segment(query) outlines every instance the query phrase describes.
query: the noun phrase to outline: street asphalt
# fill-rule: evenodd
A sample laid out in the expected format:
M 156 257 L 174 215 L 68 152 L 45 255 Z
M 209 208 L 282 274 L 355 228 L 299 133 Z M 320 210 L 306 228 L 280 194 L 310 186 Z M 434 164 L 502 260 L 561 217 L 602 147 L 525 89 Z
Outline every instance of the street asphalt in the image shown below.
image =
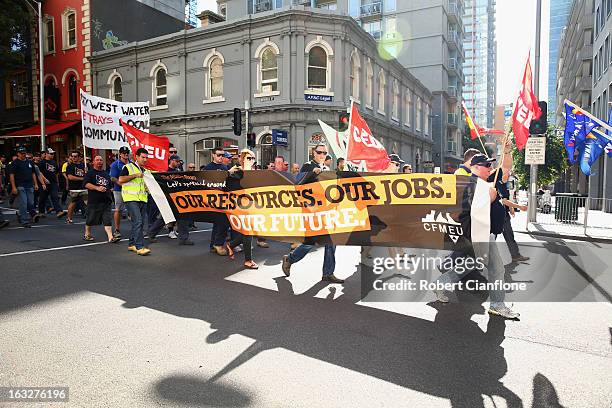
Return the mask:
M 199 223 L 191 236 L 195 246 L 178 246 L 176 241 L 162 236 L 147 258 L 127 252 L 127 243 L 104 244 L 102 227 L 94 228 L 95 243 L 82 242 L 83 220 L 77 217 L 73 226 L 48 217 L 28 230 L 13 225 L 0 231 L 0 387 L 69 387 L 69 403 L 0 403 L 1 407 L 468 407 L 612 407 L 612 308 L 610 302 L 612 244 L 581 242 L 585 254 L 563 255 L 558 249 L 568 243 L 554 238 L 521 236 L 523 254 L 545 250 L 551 262 L 566 262 L 574 281 L 584 281 L 579 298 L 589 302 L 532 302 L 513 305 L 521 314 L 520 322 L 488 317 L 484 303 L 439 304 L 430 293 L 422 302 L 360 302 L 360 256 L 359 247 L 338 247 L 336 275 L 347 280 L 344 285 L 321 283 L 322 249 L 312 251 L 285 279 L 280 266 L 282 255 L 288 252 L 289 244 L 270 242 L 271 248 L 253 250 L 260 270 L 243 270 L 240 253 L 235 261 L 209 253 L 210 224 Z M 514 267 L 515 279 L 538 275 L 540 268 L 529 262 Z M 591 274 L 591 264 L 598 264 L 597 274 Z M 130 224 L 122 227 L 125 237 Z

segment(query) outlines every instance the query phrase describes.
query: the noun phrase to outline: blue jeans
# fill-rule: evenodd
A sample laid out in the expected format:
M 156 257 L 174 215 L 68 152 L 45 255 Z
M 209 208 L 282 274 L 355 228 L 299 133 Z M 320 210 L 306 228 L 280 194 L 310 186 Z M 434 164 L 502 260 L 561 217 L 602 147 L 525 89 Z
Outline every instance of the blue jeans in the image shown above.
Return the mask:
M 335 269 L 335 245 L 325 245 L 324 251 L 323 272 L 323 276 L 329 276 L 333 274 Z M 289 262 L 292 264 L 298 262 L 306 256 L 314 247 L 314 245 L 302 244 L 294 250 L 289 254 Z
M 478 246 L 484 246 L 483 251 L 481 252 L 486 252 L 486 247 L 488 243 L 488 262 L 486 262 L 486 267 L 488 275 L 488 282 L 491 283 L 498 281 L 504 282 L 505 268 L 496 243 L 496 236 L 491 233 L 489 242 L 477 243 L 473 243 L 476 255 L 479 256 Z M 490 303 L 491 307 L 500 307 L 504 306 L 505 292 L 504 290 L 497 289 L 489 290 Z M 461 280 L 463 273 L 459 274 L 452 270 L 451 270 L 441 275 L 436 281 L 444 284 L 451 283 L 455 283 Z
M 34 187 L 17 187 L 19 203 L 19 219 L 21 224 L 29 223 L 31 216 L 35 215 L 34 204 Z
M 39 213 L 44 214 L 46 213 L 46 208 L 49 197 L 56 213 L 60 213 L 62 210 L 59 200 L 58 193 L 58 185 L 55 183 L 51 183 L 46 186 L 46 190 L 40 191 L 39 198 L 38 209 Z
M 146 214 L 147 203 L 140 201 L 126 201 L 125 204 L 131 219 L 132 226 L 129 238 L 129 246 L 136 246 L 137 249 L 140 249 L 144 247 L 144 235 L 143 231 L 144 221 Z

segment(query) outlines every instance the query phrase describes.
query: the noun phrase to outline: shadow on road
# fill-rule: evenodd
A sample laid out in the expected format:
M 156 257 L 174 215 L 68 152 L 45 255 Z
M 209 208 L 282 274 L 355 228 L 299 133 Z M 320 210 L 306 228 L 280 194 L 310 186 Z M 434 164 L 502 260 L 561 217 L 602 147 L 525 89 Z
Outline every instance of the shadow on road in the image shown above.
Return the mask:
M 437 310 L 435 322 L 359 305 L 361 286 L 358 272 L 348 279 L 342 289 L 343 295 L 333 301 L 339 287 L 331 286 L 325 299 L 312 297 L 328 285 L 320 282 L 301 295 L 294 294 L 291 282 L 283 277 L 276 278 L 278 292 L 224 279 L 237 272 L 242 262 L 231 262 L 194 251 L 181 252 L 181 269 L 176 267 L 176 256 L 138 257 L 117 256 L 115 248 L 103 246 L 93 249 L 84 248 L 69 266 L 64 257 L 48 257 L 31 261 L 27 270 L 14 263 L 3 270 L 3 284 L 0 288 L 0 313 L 38 302 L 83 291 L 90 291 L 123 300 L 126 309 L 145 307 L 177 316 L 208 322 L 215 331 L 206 338 L 207 344 L 219 343 L 236 334 L 252 338 L 256 342 L 208 380 L 194 377 L 171 375 L 151 385 L 162 398 L 190 405 L 245 406 L 252 403 L 248 395 L 222 384 L 225 376 L 263 351 L 281 348 L 420 392 L 449 400 L 453 407 L 484 408 L 483 398 L 496 396 L 504 399 L 508 407 L 523 407 L 522 400 L 499 380 L 508 372 L 502 344 L 505 337 L 506 321 L 491 317 L 485 333 L 471 319 L 472 315 L 485 313 L 483 307 L 476 302 L 446 305 L 435 303 L 428 304 Z M 534 395 L 538 389 L 538 401 L 549 401 L 554 388 L 543 376 L 534 379 Z M 257 258 L 258 262 L 278 263 L 279 255 L 270 250 L 268 259 Z M 203 267 L 206 262 L 214 262 L 214 267 Z

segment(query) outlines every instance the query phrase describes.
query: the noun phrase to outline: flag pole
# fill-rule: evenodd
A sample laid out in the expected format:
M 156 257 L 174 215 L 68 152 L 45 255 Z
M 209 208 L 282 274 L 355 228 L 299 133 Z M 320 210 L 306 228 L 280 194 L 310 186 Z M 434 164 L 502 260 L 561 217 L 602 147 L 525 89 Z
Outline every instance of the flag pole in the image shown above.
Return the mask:
M 511 121 L 510 120 L 506 126 L 506 131 L 502 140 L 502 144 L 503 148 L 500 162 L 499 162 L 497 167 L 495 173 L 493 181 L 493 187 L 497 181 L 498 174 L 503 164 L 505 158 L 506 150 L 506 145 L 510 139 L 510 137 Z

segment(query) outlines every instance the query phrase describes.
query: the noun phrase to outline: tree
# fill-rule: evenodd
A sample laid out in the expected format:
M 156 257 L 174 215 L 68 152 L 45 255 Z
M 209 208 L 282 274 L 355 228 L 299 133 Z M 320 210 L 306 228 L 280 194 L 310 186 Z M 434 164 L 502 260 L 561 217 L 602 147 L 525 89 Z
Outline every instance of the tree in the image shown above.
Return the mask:
M 545 165 L 538 165 L 538 174 L 537 185 L 542 186 L 551 184 L 560 178 L 568 166 L 567 154 L 564 145 L 563 134 L 553 125 L 548 126 L 546 136 Z M 513 172 L 517 179 L 520 188 L 527 189 L 530 181 L 530 165 L 525 165 L 525 150 L 519 152 L 515 145 L 512 152 L 514 164 L 513 165 Z
M 29 51 L 29 28 L 32 21 L 32 17 L 24 0 L 0 0 L 0 27 L 3 27 L 0 31 L 0 78 L 3 78 L 12 71 L 19 68 L 23 68 L 26 60 L 26 56 Z

